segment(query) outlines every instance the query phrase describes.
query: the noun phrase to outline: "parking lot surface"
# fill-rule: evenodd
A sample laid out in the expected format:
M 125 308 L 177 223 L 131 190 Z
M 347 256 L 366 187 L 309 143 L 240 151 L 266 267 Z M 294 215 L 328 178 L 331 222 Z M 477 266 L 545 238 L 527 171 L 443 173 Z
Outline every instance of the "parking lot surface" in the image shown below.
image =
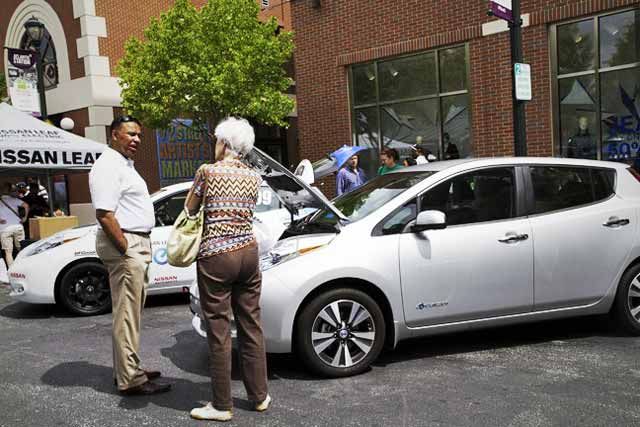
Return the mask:
M 269 391 L 274 398 L 272 407 L 266 414 L 250 411 L 237 367 L 233 372 L 234 420 L 225 425 L 291 426 L 640 426 L 640 338 L 621 335 L 612 330 L 603 317 L 592 317 L 420 339 L 401 343 L 395 351 L 385 353 L 370 371 L 355 377 L 329 380 L 311 376 L 293 355 L 269 355 Z M 112 384 L 111 361 L 111 316 L 73 317 L 54 306 L 29 305 L 11 302 L 6 286 L 0 287 L 0 426 L 178 426 L 201 425 L 205 422 L 189 419 L 188 410 L 207 401 L 210 393 L 206 343 L 192 331 L 186 295 L 175 295 L 149 298 L 143 314 L 141 353 L 144 367 L 161 370 L 165 381 L 174 383 L 171 393 L 156 396 L 124 397 L 119 395 Z

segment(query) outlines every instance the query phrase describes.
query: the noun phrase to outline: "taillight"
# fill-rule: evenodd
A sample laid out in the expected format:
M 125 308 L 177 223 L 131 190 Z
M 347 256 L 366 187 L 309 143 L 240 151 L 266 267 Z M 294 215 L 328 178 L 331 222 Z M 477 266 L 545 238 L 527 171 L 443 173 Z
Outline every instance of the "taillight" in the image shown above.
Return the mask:
M 640 182 L 640 173 L 632 167 L 627 168 L 627 170 L 635 177 L 638 182 Z

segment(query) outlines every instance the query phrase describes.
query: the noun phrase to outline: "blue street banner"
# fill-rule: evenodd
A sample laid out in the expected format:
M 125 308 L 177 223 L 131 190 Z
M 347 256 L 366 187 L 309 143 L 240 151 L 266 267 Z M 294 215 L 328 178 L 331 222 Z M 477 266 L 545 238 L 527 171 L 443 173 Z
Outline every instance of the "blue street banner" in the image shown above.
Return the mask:
M 194 125 L 191 119 L 174 119 L 168 128 L 156 131 L 160 185 L 165 186 L 192 180 L 198 168 L 204 163 L 210 162 L 213 157 L 213 148 L 206 129 L 201 129 Z
M 513 22 L 512 5 L 511 0 L 489 0 L 489 9 L 493 14 L 495 16 L 506 21 Z

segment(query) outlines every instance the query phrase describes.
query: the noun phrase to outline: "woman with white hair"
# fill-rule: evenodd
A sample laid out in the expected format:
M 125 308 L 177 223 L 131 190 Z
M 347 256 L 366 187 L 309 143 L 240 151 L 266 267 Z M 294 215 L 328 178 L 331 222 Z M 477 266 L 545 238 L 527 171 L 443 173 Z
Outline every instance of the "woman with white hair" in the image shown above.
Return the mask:
M 232 363 L 231 358 L 232 350 L 230 328 L 232 312 L 237 326 L 240 361 L 244 384 L 249 400 L 253 401 L 257 411 L 266 411 L 272 399 L 267 393 L 266 353 L 261 325 L 259 303 L 261 288 L 261 274 L 259 269 L 258 248 L 252 229 L 252 222 L 261 179 L 259 174 L 244 164 L 240 159 L 252 150 L 255 137 L 252 126 L 245 119 L 227 118 L 216 127 L 215 163 L 204 165 L 198 169 L 193 185 L 187 197 L 186 206 L 191 215 L 195 214 L 202 205 L 204 210 L 204 226 L 201 244 L 197 260 L 197 271 L 202 313 L 207 326 L 213 399 L 206 406 L 193 409 L 190 414 L 193 418 L 210 420 L 227 421 L 232 418 L 231 375 Z

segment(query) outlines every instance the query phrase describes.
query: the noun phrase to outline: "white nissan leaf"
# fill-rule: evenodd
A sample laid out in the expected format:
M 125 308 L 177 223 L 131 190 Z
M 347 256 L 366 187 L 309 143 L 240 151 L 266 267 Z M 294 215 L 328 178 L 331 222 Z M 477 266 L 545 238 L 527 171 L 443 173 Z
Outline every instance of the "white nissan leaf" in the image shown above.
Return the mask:
M 513 158 L 465 159 L 415 166 L 375 178 L 357 189 L 330 202 L 317 196 L 313 189 L 268 158 L 256 156 L 255 166 L 284 202 L 298 208 L 309 206 L 319 210 L 291 224 L 273 250 L 261 257 L 262 282 L 261 311 L 267 351 L 278 353 L 295 351 L 308 368 L 324 376 L 337 377 L 363 372 L 377 357 L 385 345 L 391 349 L 401 340 L 419 336 L 564 317 L 610 313 L 627 332 L 640 335 L 640 176 L 626 165 L 608 162 L 554 158 Z M 192 326 L 205 337 L 207 325 L 201 320 L 197 285 L 191 288 Z

